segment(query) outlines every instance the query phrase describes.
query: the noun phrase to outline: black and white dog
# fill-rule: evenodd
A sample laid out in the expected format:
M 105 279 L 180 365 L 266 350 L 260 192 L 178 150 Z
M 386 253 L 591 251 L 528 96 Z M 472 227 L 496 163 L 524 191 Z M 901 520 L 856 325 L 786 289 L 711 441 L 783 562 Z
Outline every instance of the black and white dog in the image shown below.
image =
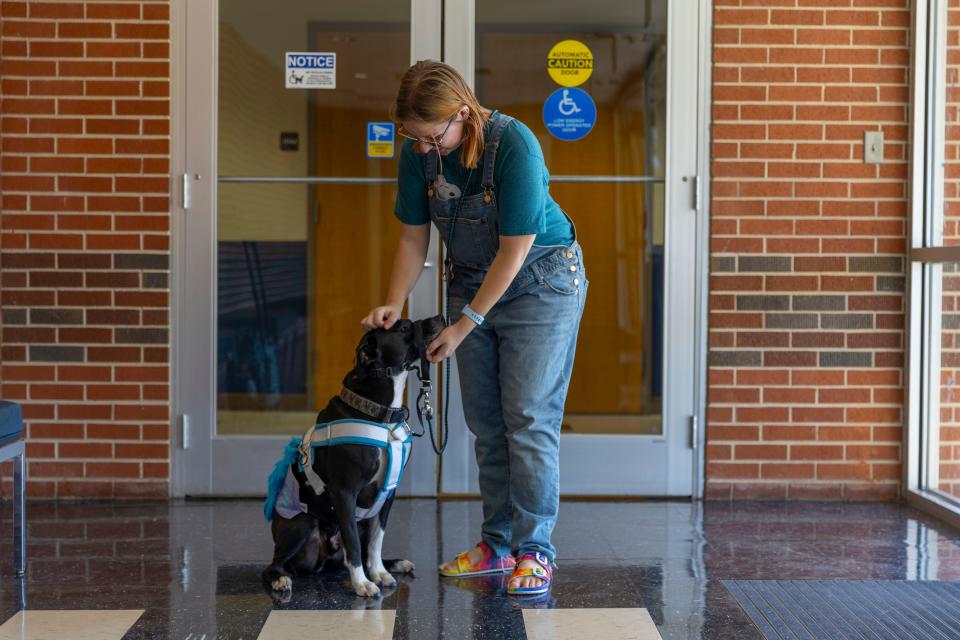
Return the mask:
M 317 447 L 312 427 L 303 438 L 292 439 L 270 478 L 264 514 L 270 522 L 275 549 L 272 562 L 262 575 L 266 586 L 275 594 L 288 595 L 292 592 L 292 577 L 307 575 L 343 562 L 348 570 L 353 589 L 359 596 L 374 596 L 380 592 L 378 585 L 393 587 L 397 582 L 390 572 L 411 573 L 415 565 L 406 560 L 383 561 L 380 551 L 394 495 L 383 490 L 386 473 L 400 479 L 388 447 L 355 443 L 362 438 L 334 438 Z M 402 400 L 409 370 L 419 366 L 421 377 L 428 377 L 425 349 L 445 326 L 442 315 L 418 321 L 398 320 L 389 330 L 375 329 L 366 333 L 357 347 L 355 366 L 343 380 L 343 390 L 317 415 L 317 428 L 329 425 L 376 429 L 372 422 L 382 426 L 381 433 L 406 433 L 409 443 L 409 431 L 405 423 L 409 413 Z

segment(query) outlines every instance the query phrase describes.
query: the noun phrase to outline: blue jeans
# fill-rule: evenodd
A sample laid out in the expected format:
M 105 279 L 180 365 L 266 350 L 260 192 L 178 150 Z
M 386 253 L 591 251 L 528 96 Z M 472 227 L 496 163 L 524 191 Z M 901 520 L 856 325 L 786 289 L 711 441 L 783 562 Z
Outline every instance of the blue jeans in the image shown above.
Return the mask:
M 538 274 L 534 285 L 520 295 L 499 301 L 487 315 L 484 323 L 469 334 L 456 351 L 465 419 L 476 440 L 475 447 L 483 509 L 482 539 L 500 556 L 539 552 L 553 560 L 557 551 L 550 541 L 559 510 L 559 445 L 564 406 L 573 366 L 578 330 L 588 286 L 579 245 L 564 254 L 565 263 L 550 274 Z M 461 296 L 450 296 L 450 323 L 456 322 L 468 300 Z

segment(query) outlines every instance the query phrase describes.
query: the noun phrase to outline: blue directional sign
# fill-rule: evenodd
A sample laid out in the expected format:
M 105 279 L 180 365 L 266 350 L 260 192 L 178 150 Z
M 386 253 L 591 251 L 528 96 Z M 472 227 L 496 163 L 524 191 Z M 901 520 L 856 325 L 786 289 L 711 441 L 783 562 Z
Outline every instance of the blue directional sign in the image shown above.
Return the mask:
M 573 141 L 583 138 L 592 130 L 596 121 L 596 106 L 589 94 L 578 88 L 564 88 L 556 89 L 546 100 L 543 107 L 543 121 L 549 133 L 560 140 Z

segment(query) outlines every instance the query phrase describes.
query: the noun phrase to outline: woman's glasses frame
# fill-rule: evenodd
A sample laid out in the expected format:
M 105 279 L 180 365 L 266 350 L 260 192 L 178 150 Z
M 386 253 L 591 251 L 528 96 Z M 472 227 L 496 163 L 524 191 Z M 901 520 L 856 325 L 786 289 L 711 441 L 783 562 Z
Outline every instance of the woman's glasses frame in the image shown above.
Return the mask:
M 397 131 L 398 134 L 403 137 L 423 144 L 439 147 L 442 145 L 442 141 L 456 117 L 456 113 L 448 120 L 444 129 L 441 133 L 439 137 L 435 137 L 431 136 L 430 139 L 423 138 L 411 135 L 404 131 L 402 124 L 398 126 Z

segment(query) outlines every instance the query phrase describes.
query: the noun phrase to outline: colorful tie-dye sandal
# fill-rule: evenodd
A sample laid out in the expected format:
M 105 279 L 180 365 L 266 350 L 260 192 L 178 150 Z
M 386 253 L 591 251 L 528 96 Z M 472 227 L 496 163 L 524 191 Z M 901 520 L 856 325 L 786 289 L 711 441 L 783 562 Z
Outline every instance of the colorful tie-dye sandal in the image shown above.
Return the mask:
M 508 586 L 507 593 L 511 595 L 532 596 L 545 594 L 550 590 L 552 583 L 552 572 L 550 562 L 543 553 L 523 553 L 517 560 L 517 564 L 510 577 L 508 584 L 512 584 L 515 579 L 531 576 L 544 581 L 543 585 L 528 587 L 514 587 Z M 520 563 L 524 560 L 531 560 L 540 565 L 530 568 L 521 568 Z
M 455 559 L 439 567 L 439 572 L 442 576 L 451 577 L 466 577 L 508 572 L 513 570 L 516 564 L 516 559 L 512 556 L 498 557 L 486 543 L 480 542 L 477 546 L 483 550 L 483 558 L 477 563 L 471 563 L 467 552 L 463 552 L 457 555 Z

